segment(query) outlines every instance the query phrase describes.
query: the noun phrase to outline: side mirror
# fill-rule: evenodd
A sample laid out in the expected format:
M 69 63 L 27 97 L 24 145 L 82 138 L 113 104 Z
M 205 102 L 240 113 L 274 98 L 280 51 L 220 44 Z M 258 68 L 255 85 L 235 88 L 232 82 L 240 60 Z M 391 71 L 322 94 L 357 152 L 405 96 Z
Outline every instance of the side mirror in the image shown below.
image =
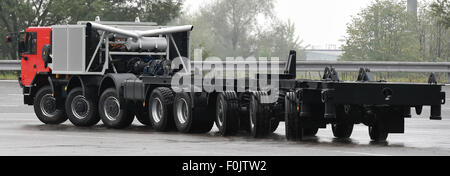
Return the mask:
M 12 37 L 11 36 L 7 36 L 6 39 L 6 43 L 8 43 L 12 42 Z
M 18 49 L 19 53 L 23 53 L 25 50 L 25 43 L 23 39 L 20 39 L 18 45 Z

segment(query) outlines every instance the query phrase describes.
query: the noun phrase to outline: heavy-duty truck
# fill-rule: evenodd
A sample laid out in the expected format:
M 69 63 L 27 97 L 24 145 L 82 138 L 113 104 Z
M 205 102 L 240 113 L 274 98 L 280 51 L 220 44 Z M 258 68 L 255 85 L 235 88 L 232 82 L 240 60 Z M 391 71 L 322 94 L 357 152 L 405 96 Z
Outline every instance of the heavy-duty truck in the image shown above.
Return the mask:
M 106 127 L 116 129 L 127 128 L 135 118 L 144 125 L 152 126 L 156 131 L 177 130 L 182 133 L 208 133 L 215 123 L 221 136 L 232 136 L 243 130 L 256 139 L 266 137 L 275 131 L 281 121 L 285 122 L 286 139 L 294 141 L 301 140 L 306 136 L 315 136 L 319 129 L 331 124 L 333 133 L 336 138 L 350 138 L 355 124 L 367 124 L 370 138 L 375 141 L 386 140 L 389 133 L 404 133 L 404 118 L 411 118 L 411 109 L 414 108 L 419 115 L 422 111 L 423 106 L 431 106 L 430 120 L 441 120 L 441 105 L 445 103 L 445 93 L 432 74 L 428 83 L 419 84 L 401 83 L 389 83 L 375 80 L 369 69 L 361 68 L 358 78 L 355 82 L 341 81 L 336 70 L 331 67 L 326 67 L 322 80 L 313 80 L 297 79 L 296 70 L 296 51 L 291 51 L 284 70 L 279 75 L 279 99 L 273 103 L 264 103 L 261 98 L 271 93 L 261 89 L 251 90 L 245 85 L 245 91 L 239 92 L 237 86 L 224 92 L 190 91 L 175 92 L 171 85 L 172 78 L 180 69 L 172 69 L 171 62 L 178 57 L 190 58 L 190 36 L 193 26 L 159 26 L 155 23 L 137 22 L 109 22 L 108 21 L 80 21 L 73 25 L 56 25 L 48 27 L 29 27 L 25 31 L 7 37 L 7 41 L 16 43 L 21 61 L 20 84 L 23 90 L 24 104 L 34 106 L 35 113 L 39 120 L 46 124 L 60 124 L 69 119 L 74 126 L 87 127 L 95 125 L 101 120 Z M 258 80 L 263 72 L 254 77 Z

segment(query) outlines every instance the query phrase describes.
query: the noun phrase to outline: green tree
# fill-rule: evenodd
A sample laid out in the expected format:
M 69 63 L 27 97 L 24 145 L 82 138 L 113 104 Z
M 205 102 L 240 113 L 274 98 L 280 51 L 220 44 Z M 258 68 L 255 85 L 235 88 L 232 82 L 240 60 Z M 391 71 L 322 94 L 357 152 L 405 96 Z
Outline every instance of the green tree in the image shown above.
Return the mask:
M 138 16 L 141 21 L 151 22 L 155 22 L 161 25 L 164 25 L 180 15 L 182 6 L 183 4 L 183 0 L 109 0 L 109 4 L 105 8 L 102 19 L 112 21 L 129 21 L 134 19 Z
M 33 1 L 17 0 L 7 0 L 5 1 L 0 1 L 0 36 L 5 37 L 7 32 L 17 32 L 23 30 L 28 26 L 37 26 L 44 23 L 45 19 L 49 12 L 49 8 L 53 2 L 50 0 L 37 0 Z M 0 46 L 0 51 L 2 54 L 2 58 L 6 58 L 17 59 L 15 48 L 13 48 L 16 44 L 11 45 L 7 45 L 1 41 Z
M 450 54 L 450 29 L 446 27 L 442 21 L 442 17 L 436 14 L 434 10 L 433 4 L 424 4 L 420 6 L 417 23 L 417 30 L 419 35 L 420 51 L 420 57 L 427 61 L 448 61 Z
M 160 24 L 164 24 L 177 17 L 181 13 L 182 0 L 92 0 L 5 0 L 0 0 L 0 36 L 5 37 L 7 32 L 18 32 L 23 30 L 30 26 L 49 26 L 57 24 L 72 24 L 78 21 L 85 21 L 94 20 L 96 16 L 100 16 L 102 20 L 117 21 L 134 21 L 135 17 L 139 16 L 141 21 L 156 22 Z M 0 42 L 0 57 L 10 59 L 17 59 L 15 48 L 15 44 L 7 46 L 4 42 Z
M 432 14 L 436 17 L 439 24 L 445 26 L 446 29 L 450 28 L 450 2 L 447 0 L 437 0 L 431 4 L 431 8 Z
M 376 0 L 370 5 L 361 11 L 352 21 L 347 27 L 347 33 L 346 42 L 343 47 L 344 53 L 341 59 L 344 60 L 365 60 L 388 61 L 416 61 L 420 60 L 419 53 L 418 33 L 413 29 L 416 23 L 412 22 L 411 15 L 406 10 L 406 5 L 404 1 L 388 0 Z
M 258 56 L 271 57 L 279 57 L 281 61 L 287 58 L 290 50 L 294 50 L 298 51 L 297 57 L 300 61 L 306 59 L 306 56 L 304 52 L 304 48 L 302 46 L 302 41 L 296 33 L 295 24 L 289 20 L 285 22 L 280 20 L 275 19 L 271 24 L 272 28 L 266 31 L 259 32 L 258 39 Z
M 195 26 L 194 30 L 191 34 L 191 40 L 192 48 L 203 48 L 203 58 L 210 56 L 218 56 L 222 58 L 233 56 L 238 56 L 247 57 L 251 56 L 276 57 L 283 59 L 288 55 L 290 49 L 294 49 L 299 51 L 299 57 L 301 60 L 302 52 L 301 41 L 297 36 L 293 22 L 286 22 L 279 19 L 274 15 L 274 0 L 216 0 L 202 6 L 196 13 L 190 14 L 185 14 L 173 23 L 180 24 L 192 24 Z
M 270 17 L 273 13 L 274 4 L 273 0 L 219 0 L 212 4 L 208 15 L 211 25 L 212 30 L 216 35 L 217 40 L 220 42 L 223 48 L 230 52 L 227 56 L 242 56 L 247 57 L 254 54 L 254 50 L 250 46 L 255 42 L 254 35 L 250 34 L 256 30 L 257 26 L 257 16 Z

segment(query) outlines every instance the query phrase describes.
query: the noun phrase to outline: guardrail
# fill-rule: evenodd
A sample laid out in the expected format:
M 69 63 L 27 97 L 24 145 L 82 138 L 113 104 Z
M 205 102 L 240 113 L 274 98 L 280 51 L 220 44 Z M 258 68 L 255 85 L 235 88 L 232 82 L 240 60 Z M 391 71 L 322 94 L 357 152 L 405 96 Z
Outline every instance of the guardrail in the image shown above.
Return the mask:
M 331 66 L 338 71 L 347 72 L 358 72 L 360 68 L 365 67 L 369 68 L 373 72 L 400 72 L 423 73 L 431 72 L 438 73 L 450 73 L 450 62 L 438 62 L 434 63 L 430 62 L 357 62 L 335 61 L 298 61 L 296 65 L 298 71 L 323 71 L 326 66 Z M 237 65 L 254 65 L 259 62 L 253 61 L 239 61 L 237 62 L 232 62 L 232 64 Z M 284 69 L 285 62 L 268 62 L 268 64 L 280 64 L 280 69 Z M 203 62 L 211 65 L 216 64 L 228 64 L 221 62 L 211 62 L 207 61 Z M 194 64 L 197 62 L 193 62 Z
M 330 61 L 298 61 L 296 65 L 297 65 L 297 71 L 309 71 L 313 72 L 318 71 L 324 71 L 325 66 L 332 66 L 338 71 L 353 72 L 357 72 L 360 68 L 365 67 L 369 68 L 373 72 L 400 72 L 423 73 L 447 73 L 449 76 L 449 84 L 450 82 L 450 62 L 387 62 L 352 62 Z M 20 61 L 12 60 L 0 60 L 0 71 L 15 71 L 20 70 Z M 254 65 L 258 63 L 255 61 L 244 61 L 240 62 L 233 62 L 232 65 L 243 65 L 241 64 Z M 284 67 L 285 62 L 274 63 L 276 62 L 270 62 L 273 64 L 279 64 L 281 71 Z M 213 64 L 225 64 L 222 62 L 209 62 L 207 61 L 202 63 Z M 196 65 L 196 62 L 191 63 Z
M 16 71 L 20 70 L 20 61 L 16 60 L 0 60 L 0 71 Z
M 365 67 L 369 68 L 373 72 L 400 72 L 423 73 L 450 73 L 450 62 L 434 62 L 436 63 L 430 62 L 339 62 L 317 61 L 302 61 L 297 63 L 297 71 L 323 71 L 325 66 L 332 66 L 338 71 L 359 71 L 360 67 Z

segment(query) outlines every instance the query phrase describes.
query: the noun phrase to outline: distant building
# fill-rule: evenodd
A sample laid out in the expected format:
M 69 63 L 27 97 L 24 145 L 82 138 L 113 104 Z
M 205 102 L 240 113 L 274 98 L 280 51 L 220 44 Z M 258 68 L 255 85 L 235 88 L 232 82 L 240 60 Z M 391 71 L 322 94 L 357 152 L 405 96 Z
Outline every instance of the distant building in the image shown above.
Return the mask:
M 417 2 L 418 4 L 417 0 L 407 0 L 407 11 L 411 14 L 417 17 L 417 9 L 418 7 Z

